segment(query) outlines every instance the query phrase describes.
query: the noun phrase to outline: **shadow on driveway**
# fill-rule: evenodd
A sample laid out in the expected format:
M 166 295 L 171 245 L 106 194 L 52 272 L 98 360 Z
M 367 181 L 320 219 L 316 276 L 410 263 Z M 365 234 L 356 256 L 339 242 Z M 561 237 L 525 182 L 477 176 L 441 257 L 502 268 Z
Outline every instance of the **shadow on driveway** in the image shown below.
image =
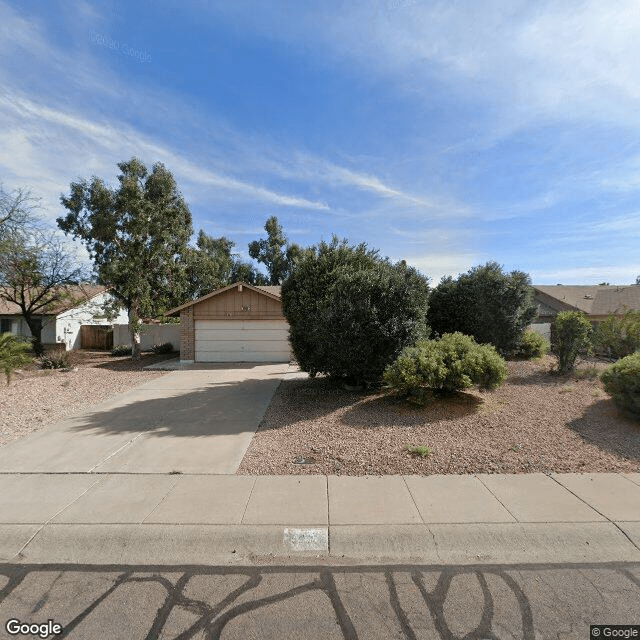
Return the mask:
M 111 434 L 144 432 L 148 436 L 167 437 L 198 437 L 231 434 L 253 430 L 260 420 L 276 388 L 273 379 L 246 379 L 241 381 L 210 383 L 194 390 L 168 389 L 138 389 L 132 394 L 135 399 L 123 405 L 92 412 L 86 412 L 72 420 L 69 430 L 75 432 L 91 432 Z

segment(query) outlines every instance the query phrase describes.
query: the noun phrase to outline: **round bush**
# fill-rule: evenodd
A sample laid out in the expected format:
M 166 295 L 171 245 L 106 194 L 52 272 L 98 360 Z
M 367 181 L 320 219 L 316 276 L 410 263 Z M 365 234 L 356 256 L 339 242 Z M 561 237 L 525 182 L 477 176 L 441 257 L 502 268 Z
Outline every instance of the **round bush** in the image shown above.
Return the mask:
M 640 419 L 640 353 L 636 353 L 625 357 L 615 363 L 609 367 L 601 374 L 601 378 L 606 390 L 612 397 L 617 406 L 621 409 Z
M 429 290 L 428 279 L 403 262 L 393 264 L 362 244 L 354 247 L 334 237 L 331 243 L 322 243 L 303 252 L 282 286 L 282 309 L 290 327 L 290 339 L 293 351 L 300 368 L 311 375 L 324 374 L 358 385 L 367 382 L 379 382 L 385 367 L 394 360 L 404 347 L 427 335 L 426 314 Z
M 544 356 L 549 350 L 551 344 L 541 335 L 535 331 L 529 329 L 524 332 L 520 346 L 517 353 L 521 357 L 528 359 L 530 359 Z
M 457 332 L 452 334 L 444 334 L 440 340 L 421 340 L 415 345 L 404 349 L 393 364 L 387 367 L 384 374 L 384 381 L 393 389 L 404 395 L 423 397 L 427 389 L 446 395 L 476 385 L 482 389 L 492 389 L 501 385 L 507 375 L 506 363 L 492 345 L 480 345 L 471 337 Z

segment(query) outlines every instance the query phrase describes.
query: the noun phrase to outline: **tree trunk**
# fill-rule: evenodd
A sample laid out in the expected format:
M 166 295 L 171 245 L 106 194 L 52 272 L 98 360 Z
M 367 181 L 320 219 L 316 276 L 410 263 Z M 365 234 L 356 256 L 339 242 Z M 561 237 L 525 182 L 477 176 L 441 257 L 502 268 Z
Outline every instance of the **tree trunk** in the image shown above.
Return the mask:
M 32 315 L 23 314 L 23 315 L 32 335 L 32 339 L 31 340 L 35 354 L 39 357 L 44 353 L 44 348 L 41 341 L 42 327 L 42 321 L 34 319 Z
M 133 304 L 129 310 L 128 314 L 129 326 L 129 331 L 132 349 L 132 360 L 139 360 L 141 356 L 140 346 L 139 323 L 139 317 L 137 308 L 138 304 Z

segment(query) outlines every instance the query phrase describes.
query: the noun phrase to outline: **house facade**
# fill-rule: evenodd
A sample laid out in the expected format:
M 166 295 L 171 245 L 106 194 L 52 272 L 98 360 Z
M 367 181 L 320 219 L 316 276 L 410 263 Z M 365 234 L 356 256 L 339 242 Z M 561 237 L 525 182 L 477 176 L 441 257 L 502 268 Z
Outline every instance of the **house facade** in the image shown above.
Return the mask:
M 41 342 L 46 346 L 56 346 L 64 344 L 66 350 L 71 350 L 81 348 L 80 335 L 80 326 L 85 325 L 110 325 L 117 322 L 127 322 L 127 312 L 122 310 L 114 320 L 107 321 L 102 312 L 102 304 L 113 299 L 104 286 L 94 285 L 79 285 L 70 289 L 70 301 L 61 303 L 58 307 L 52 309 L 50 313 L 34 316 L 42 325 Z M 32 334 L 17 305 L 0 299 L 0 333 L 8 332 L 20 336 L 30 338 Z
M 594 326 L 611 315 L 621 316 L 626 309 L 640 310 L 640 286 L 634 285 L 534 285 L 534 300 L 539 313 L 530 327 L 548 339 L 550 338 L 550 328 L 554 318 L 560 311 L 581 311 L 586 315 Z
M 240 282 L 215 291 L 208 295 L 169 311 L 166 316 L 180 316 L 180 357 L 182 363 L 205 362 L 290 362 L 291 352 L 289 341 L 289 326 L 282 313 L 280 286 L 255 286 Z

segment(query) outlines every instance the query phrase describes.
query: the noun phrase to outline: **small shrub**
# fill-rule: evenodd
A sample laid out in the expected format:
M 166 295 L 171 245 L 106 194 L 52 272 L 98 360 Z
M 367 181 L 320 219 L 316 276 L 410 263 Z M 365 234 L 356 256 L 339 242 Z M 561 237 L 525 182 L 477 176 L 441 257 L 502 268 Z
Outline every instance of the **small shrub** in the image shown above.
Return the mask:
M 384 380 L 393 389 L 402 394 L 424 400 L 430 390 L 443 395 L 450 395 L 456 391 L 476 385 L 483 389 L 497 388 L 507 376 L 506 364 L 492 345 L 478 345 L 473 338 L 460 333 L 444 334 L 440 340 L 421 340 L 414 346 L 405 348 L 393 364 L 388 366 L 384 374 Z
M 168 342 L 164 342 L 166 343 L 156 344 L 151 347 L 152 352 L 157 355 L 173 353 L 174 349 L 172 343 Z
M 583 379 L 594 380 L 598 378 L 600 373 L 599 369 L 594 366 L 590 366 L 578 369 L 573 372 L 576 379 Z
M 38 359 L 39 364 L 41 369 L 70 369 L 70 360 L 69 355 L 66 351 L 58 350 L 54 350 L 52 351 L 43 353 Z
M 599 350 L 611 357 L 618 359 L 632 354 L 640 349 L 640 310 L 626 309 L 622 317 L 610 315 L 595 329 L 593 338 L 594 344 Z
M 590 322 L 582 312 L 572 311 L 565 311 L 557 314 L 551 326 L 551 350 L 558 360 L 558 373 L 566 373 L 573 370 L 579 353 L 585 351 L 591 351 L 591 336 L 592 330 Z
M 601 374 L 601 378 L 606 390 L 612 397 L 616 405 L 621 409 L 631 414 L 637 418 L 640 418 L 640 353 L 636 353 L 625 357 L 610 366 Z
M 521 343 L 517 352 L 518 356 L 523 358 L 530 359 L 541 357 L 547 354 L 550 348 L 550 343 L 541 335 L 533 330 L 529 329 L 524 332 Z
M 431 455 L 431 449 L 424 445 L 413 445 L 407 444 L 406 449 L 412 453 L 419 455 L 424 458 Z
M 121 356 L 125 356 L 132 355 L 132 345 L 118 345 L 111 350 L 111 355 L 116 357 Z
M 8 385 L 10 383 L 11 375 L 15 370 L 23 366 L 32 362 L 34 359 L 27 354 L 31 349 L 31 344 L 10 333 L 2 333 L 0 336 L 0 366 L 6 377 Z

